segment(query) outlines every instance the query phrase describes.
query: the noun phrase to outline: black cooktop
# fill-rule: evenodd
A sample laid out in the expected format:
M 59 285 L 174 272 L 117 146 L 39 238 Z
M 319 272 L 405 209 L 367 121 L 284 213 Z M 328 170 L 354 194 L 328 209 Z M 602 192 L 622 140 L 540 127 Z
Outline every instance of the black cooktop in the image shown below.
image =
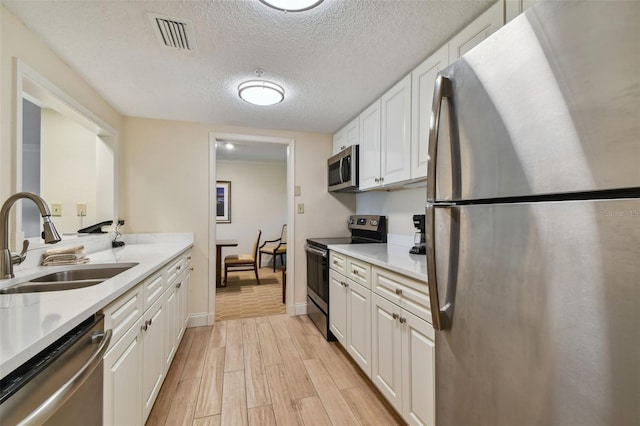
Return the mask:
M 375 243 L 381 243 L 381 241 L 377 241 L 358 238 L 352 237 L 336 237 L 332 238 L 311 238 L 307 239 L 307 242 L 313 245 L 326 249 L 328 245 L 349 244 Z

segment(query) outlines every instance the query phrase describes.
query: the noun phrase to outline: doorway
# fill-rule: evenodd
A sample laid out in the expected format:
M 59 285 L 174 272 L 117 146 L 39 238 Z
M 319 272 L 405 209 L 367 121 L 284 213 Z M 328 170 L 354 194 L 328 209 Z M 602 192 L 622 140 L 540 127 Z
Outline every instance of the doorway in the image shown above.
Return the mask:
M 274 314 L 285 311 L 291 315 L 294 310 L 294 285 L 286 285 L 286 305 L 282 304 L 283 281 L 292 282 L 294 266 L 294 252 L 288 249 L 286 256 L 286 275 L 282 273 L 283 266 L 279 258 L 274 273 L 271 256 L 262 256 L 263 264 L 259 272 L 261 285 L 257 285 L 253 270 L 230 273 L 227 287 L 218 288 L 216 273 L 220 264 L 220 275 L 224 277 L 224 256 L 231 254 L 251 254 L 259 229 L 263 230 L 260 241 L 271 240 L 281 237 L 282 226 L 286 223 L 288 230 L 288 241 L 293 241 L 293 201 L 294 139 L 286 138 L 233 134 L 210 133 L 209 229 L 209 324 L 221 319 L 227 319 L 231 315 L 236 318 Z M 237 246 L 217 248 L 216 241 L 236 242 Z M 232 308 L 217 312 L 223 306 L 222 302 L 230 302 Z M 227 202 L 227 206 L 219 206 L 219 196 L 222 203 Z

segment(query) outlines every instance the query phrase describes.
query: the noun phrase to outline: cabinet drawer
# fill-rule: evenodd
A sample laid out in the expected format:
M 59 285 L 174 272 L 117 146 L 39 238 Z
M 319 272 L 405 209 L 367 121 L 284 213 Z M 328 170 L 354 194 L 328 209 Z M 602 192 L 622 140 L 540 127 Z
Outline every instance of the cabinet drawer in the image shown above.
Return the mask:
M 164 287 L 164 275 L 163 271 L 160 271 L 145 280 L 142 285 L 144 298 L 144 308 L 145 310 L 153 304 L 157 300 L 158 300 L 163 293 Z
M 143 299 L 143 290 L 141 286 L 136 286 L 135 288 L 119 298 L 103 309 L 103 313 L 105 316 L 105 329 L 112 329 L 113 333 L 111 341 L 113 346 L 142 315 L 144 306 Z
M 431 323 L 432 319 L 431 317 L 430 304 L 427 284 L 412 279 L 385 269 L 379 268 L 374 266 L 372 269 L 372 290 L 376 293 L 422 319 Z
M 365 262 L 349 257 L 347 259 L 346 276 L 361 285 L 369 289 L 371 288 L 371 265 Z
M 344 255 L 330 250 L 330 268 L 346 276 L 346 261 L 347 257 Z
M 166 277 L 167 288 L 173 284 L 177 279 L 180 273 L 183 268 L 184 257 L 180 256 L 170 262 L 166 269 Z

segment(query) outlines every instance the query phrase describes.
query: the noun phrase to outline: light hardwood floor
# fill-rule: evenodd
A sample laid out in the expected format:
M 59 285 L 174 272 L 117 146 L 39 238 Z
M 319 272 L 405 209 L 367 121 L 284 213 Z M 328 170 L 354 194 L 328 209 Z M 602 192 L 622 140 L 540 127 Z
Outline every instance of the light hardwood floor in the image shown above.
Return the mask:
M 281 315 L 216 322 L 214 326 L 187 329 L 146 425 L 240 426 L 245 425 L 400 425 L 405 424 L 336 343 L 326 341 L 306 316 L 290 317 Z

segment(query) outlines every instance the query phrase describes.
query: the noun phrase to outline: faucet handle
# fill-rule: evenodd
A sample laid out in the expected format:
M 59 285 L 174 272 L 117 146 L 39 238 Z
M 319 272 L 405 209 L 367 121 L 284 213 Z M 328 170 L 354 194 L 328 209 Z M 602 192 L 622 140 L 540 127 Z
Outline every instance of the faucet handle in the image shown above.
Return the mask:
M 12 254 L 11 259 L 13 264 L 21 264 L 26 258 L 26 253 L 30 244 L 29 240 L 24 239 L 23 244 L 22 250 L 20 254 Z

